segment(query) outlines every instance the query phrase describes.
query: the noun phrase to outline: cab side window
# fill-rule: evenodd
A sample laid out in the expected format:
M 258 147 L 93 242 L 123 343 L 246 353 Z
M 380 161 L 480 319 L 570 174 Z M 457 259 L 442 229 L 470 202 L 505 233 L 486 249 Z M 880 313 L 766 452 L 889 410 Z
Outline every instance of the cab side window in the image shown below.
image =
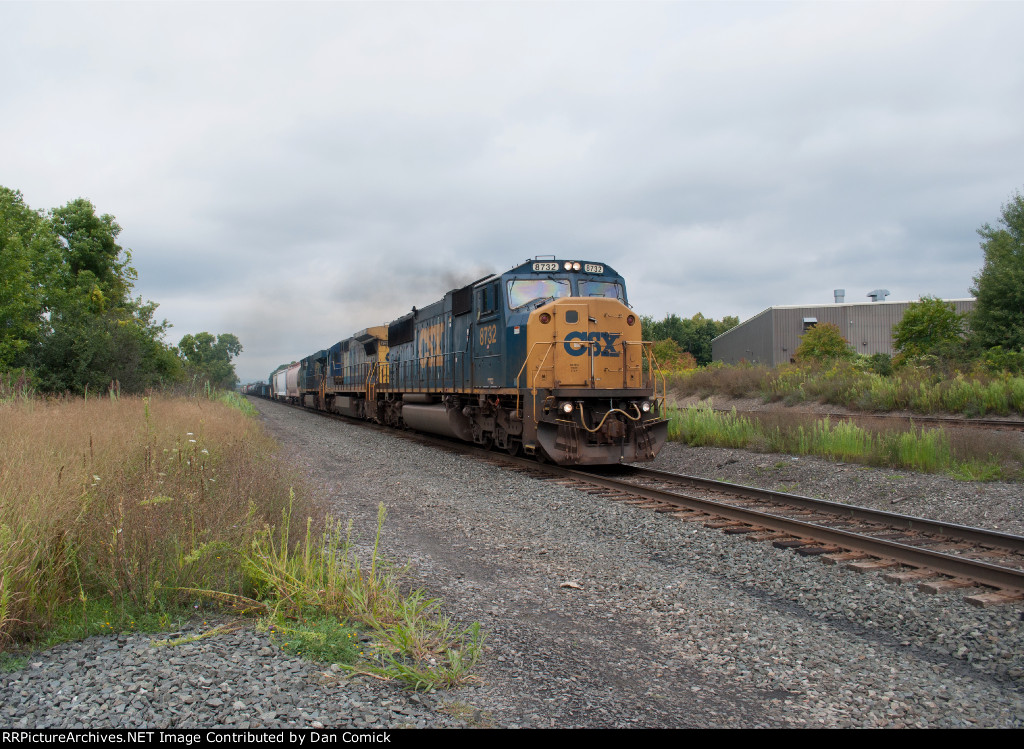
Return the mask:
M 490 284 L 477 290 L 477 303 L 478 319 L 490 317 L 496 314 L 498 309 L 498 296 L 499 288 L 498 284 Z

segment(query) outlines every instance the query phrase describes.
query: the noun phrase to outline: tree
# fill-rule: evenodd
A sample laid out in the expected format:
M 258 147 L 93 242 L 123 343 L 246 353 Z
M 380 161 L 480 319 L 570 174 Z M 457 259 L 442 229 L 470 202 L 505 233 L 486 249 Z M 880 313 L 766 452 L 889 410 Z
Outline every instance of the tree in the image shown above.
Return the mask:
M 843 336 L 838 325 L 831 323 L 822 323 L 814 326 L 801 337 L 801 341 L 795 353 L 795 357 L 798 362 L 823 362 L 838 359 L 848 359 L 853 357 L 854 353 L 849 344 Z
M 682 350 L 691 354 L 699 365 L 708 365 L 711 361 L 712 350 L 711 343 L 713 338 L 736 326 L 739 321 L 737 316 L 726 316 L 720 322 L 707 318 L 699 312 L 689 319 L 680 318 L 677 314 L 669 314 L 660 322 L 648 316 L 641 317 L 644 340 L 659 341 L 670 339 L 676 342 Z
M 56 320 L 37 348 L 33 361 L 41 389 L 56 392 L 102 391 L 115 380 L 124 392 L 138 392 L 180 379 L 182 366 L 178 358 L 162 339 L 170 325 L 167 321 L 153 322 L 156 303 L 143 304 L 140 298 L 111 309 L 98 310 L 94 300 L 87 296 L 68 294 L 55 312 Z
M 895 347 L 903 356 L 914 357 L 930 354 L 945 357 L 952 355 L 961 347 L 964 323 L 963 315 L 957 313 L 953 304 L 932 296 L 922 296 L 919 301 L 909 305 L 901 320 L 893 328 L 893 338 Z
M 983 239 L 981 245 L 984 255 L 984 264 L 978 276 L 974 278 L 975 287 L 971 289 L 977 300 L 970 322 L 975 344 L 985 348 L 1000 346 L 1007 350 L 1024 351 L 1024 197 L 1018 192 L 1002 208 L 1002 213 L 998 222 L 1001 228 L 995 228 L 986 223 L 977 231 Z
M 31 368 L 42 390 L 79 392 L 101 389 L 116 379 L 124 391 L 138 391 L 181 376 L 178 356 L 161 340 L 170 324 L 153 320 L 157 304 L 129 297 L 137 275 L 130 263 L 130 255 L 116 241 L 121 229 L 111 215 L 98 216 L 92 203 L 82 197 L 46 214 L 30 209 L 18 191 L 0 187 L 0 371 L 15 367 Z
M 57 261 L 58 243 L 45 216 L 27 206 L 20 192 L 0 186 L 0 371 L 15 367 L 25 367 L 30 349 L 39 341 L 43 332 L 45 307 L 45 294 L 51 272 Z
M 49 225 L 58 242 L 57 262 L 46 290 L 45 301 L 49 319 L 47 329 L 33 356 L 33 364 L 43 390 L 80 392 L 101 389 L 114 380 L 127 392 L 137 392 L 177 378 L 181 373 L 180 361 L 162 339 L 170 325 L 166 320 L 156 323 L 153 318 L 157 304 L 129 296 L 138 275 L 130 263 L 131 255 L 116 243 L 121 228 L 110 214 L 98 216 L 91 201 L 79 198 L 49 212 Z
M 97 217 L 93 203 L 83 198 L 79 198 L 51 211 L 51 225 L 64 247 L 65 271 L 73 282 L 91 281 L 109 304 L 117 305 L 125 302 L 137 276 L 135 269 L 130 265 L 131 253 L 122 250 L 116 240 L 121 231 L 113 216 L 106 214 Z
M 208 381 L 211 386 L 229 389 L 236 387 L 238 382 L 232 359 L 242 353 L 243 348 L 238 338 L 228 332 L 215 337 L 206 331 L 194 335 L 189 334 L 184 336 L 179 343 L 178 348 L 181 356 L 185 362 L 190 375 Z

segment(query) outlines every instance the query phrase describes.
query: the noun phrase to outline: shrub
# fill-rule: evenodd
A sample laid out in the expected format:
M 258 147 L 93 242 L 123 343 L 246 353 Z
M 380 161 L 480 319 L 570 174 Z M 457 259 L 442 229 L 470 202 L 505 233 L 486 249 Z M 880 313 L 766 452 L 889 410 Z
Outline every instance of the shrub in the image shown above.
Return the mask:
M 654 357 L 661 369 L 668 372 L 694 370 L 697 365 L 696 360 L 692 354 L 682 349 L 677 342 L 671 339 L 666 339 L 653 343 L 653 349 Z
M 956 312 L 954 304 L 931 296 L 922 296 L 919 301 L 910 304 L 900 321 L 892 329 L 895 348 L 906 356 L 911 357 L 930 354 L 946 357 L 953 353 L 961 342 L 964 324 L 964 316 Z
M 855 355 L 849 344 L 842 334 L 838 326 L 833 323 L 823 323 L 814 326 L 801 337 L 801 342 L 795 353 L 796 362 L 823 362 L 838 359 L 850 359 Z

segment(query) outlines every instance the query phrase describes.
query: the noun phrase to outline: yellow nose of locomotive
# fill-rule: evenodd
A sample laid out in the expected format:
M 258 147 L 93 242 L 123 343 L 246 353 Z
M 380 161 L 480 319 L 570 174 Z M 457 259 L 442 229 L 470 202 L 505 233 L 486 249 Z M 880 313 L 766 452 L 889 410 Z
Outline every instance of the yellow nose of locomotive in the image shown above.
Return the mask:
M 530 316 L 527 328 L 527 381 L 520 385 L 532 389 L 581 388 L 603 390 L 639 389 L 644 387 L 642 365 L 642 344 L 639 320 L 631 310 L 616 299 L 567 297 L 556 300 L 533 311 Z
M 644 368 L 645 353 L 639 321 L 634 313 L 616 298 L 564 297 L 549 303 L 530 313 L 527 334 L 527 357 L 518 386 L 523 392 L 523 443 L 559 464 L 603 464 L 653 459 L 667 438 L 667 425 L 655 394 L 653 368 Z

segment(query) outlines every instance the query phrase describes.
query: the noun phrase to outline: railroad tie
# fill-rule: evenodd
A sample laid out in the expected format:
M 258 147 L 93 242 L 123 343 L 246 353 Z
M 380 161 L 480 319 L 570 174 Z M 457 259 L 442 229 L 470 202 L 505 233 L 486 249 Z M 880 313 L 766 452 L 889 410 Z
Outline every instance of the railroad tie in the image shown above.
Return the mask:
M 790 538 L 789 534 L 761 529 L 746 536 L 746 540 L 751 541 L 774 541 L 780 539 Z
M 882 579 L 888 582 L 899 584 L 918 581 L 937 577 L 937 573 L 918 569 L 904 570 L 888 572 L 882 574 Z
M 966 587 L 971 587 L 976 584 L 971 581 L 959 578 L 953 578 L 934 581 L 921 582 L 918 586 L 918 590 L 925 593 L 936 594 L 950 590 Z
M 870 555 L 863 552 L 849 551 L 839 553 L 822 555 L 821 559 L 823 563 L 830 565 L 838 564 L 844 562 L 855 560 L 869 559 Z
M 795 549 L 796 553 L 802 556 L 820 556 L 820 555 L 836 553 L 841 551 L 841 547 L 837 547 L 832 545 L 812 545 L 808 546 L 803 546 Z
M 705 513 L 693 511 L 684 511 L 680 512 L 672 513 L 667 516 L 689 522 L 701 521 L 706 520 L 709 516 Z
M 977 607 L 985 607 L 995 605 L 1000 605 L 1017 601 L 1024 600 L 1024 592 L 1004 591 L 993 591 L 967 596 L 963 599 L 970 604 Z

